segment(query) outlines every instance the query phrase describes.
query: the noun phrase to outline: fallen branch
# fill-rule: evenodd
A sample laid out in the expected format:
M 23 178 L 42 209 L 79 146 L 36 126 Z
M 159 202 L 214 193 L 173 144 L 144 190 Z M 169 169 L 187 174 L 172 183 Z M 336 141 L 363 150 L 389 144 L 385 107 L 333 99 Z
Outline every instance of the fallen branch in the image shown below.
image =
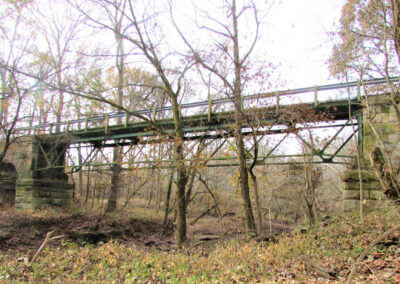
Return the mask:
M 214 205 L 214 206 L 210 208 L 204 212 L 193 221 L 189 224 L 193 225 L 200 219 L 207 215 L 210 212 L 216 208 L 216 205 Z
M 228 212 L 224 213 L 221 217 L 222 218 L 227 217 L 231 217 L 236 215 L 236 213 L 234 212 Z
M 304 256 L 301 258 L 307 268 L 313 271 L 319 275 L 327 279 L 336 279 L 336 273 L 316 263 L 311 259 L 308 257 Z
M 400 230 L 400 225 L 398 225 L 387 231 L 372 242 L 364 251 L 353 264 L 351 268 L 351 272 L 348 279 L 346 283 L 352 283 L 353 281 L 354 275 L 360 263 L 367 255 L 372 249 L 375 246 L 386 238 L 393 233 L 398 230 Z
M 188 250 L 190 250 L 196 247 L 205 242 L 206 241 L 199 241 L 195 243 L 188 248 Z
M 54 236 L 56 237 L 51 237 L 52 233 L 53 235 L 54 230 L 47 233 L 45 238 L 43 242 L 39 248 L 36 252 L 35 254 L 29 262 L 27 260 L 26 262 L 29 267 L 31 267 L 34 262 L 41 251 L 43 250 L 47 243 L 53 240 L 54 240 L 65 237 L 63 236 L 65 235 Z

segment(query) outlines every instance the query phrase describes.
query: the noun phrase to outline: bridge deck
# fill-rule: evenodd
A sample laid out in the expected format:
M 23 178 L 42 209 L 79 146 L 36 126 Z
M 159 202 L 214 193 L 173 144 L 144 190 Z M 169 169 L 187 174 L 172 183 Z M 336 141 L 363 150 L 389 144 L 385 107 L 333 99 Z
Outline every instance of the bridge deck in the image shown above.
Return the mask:
M 361 105 L 355 99 L 349 104 L 349 100 L 336 101 L 320 103 L 315 106 L 314 103 L 280 106 L 278 112 L 275 106 L 265 108 L 251 109 L 243 110 L 253 119 L 257 119 L 257 125 L 264 126 L 270 125 L 281 126 L 286 126 L 288 122 L 288 118 L 300 123 L 306 123 L 312 112 L 318 115 L 324 113 L 328 114 L 329 120 L 349 120 L 349 110 L 354 114 L 361 109 Z M 75 131 L 53 133 L 53 136 L 69 136 L 71 143 L 91 142 L 111 140 L 126 139 L 136 142 L 140 139 L 146 137 L 152 138 L 163 136 L 167 139 L 174 134 L 174 122 L 172 118 L 153 121 L 142 121 L 119 125 L 108 125 Z M 213 137 L 229 136 L 234 126 L 234 111 L 227 111 L 208 114 L 200 114 L 183 117 L 184 131 L 188 140 L 200 138 L 210 132 L 214 132 Z M 288 131 L 286 127 L 276 127 L 269 130 L 264 134 L 280 133 Z M 292 114 L 291 111 L 296 106 L 301 108 L 303 113 Z M 242 127 L 245 128 L 249 127 L 248 123 L 243 123 Z

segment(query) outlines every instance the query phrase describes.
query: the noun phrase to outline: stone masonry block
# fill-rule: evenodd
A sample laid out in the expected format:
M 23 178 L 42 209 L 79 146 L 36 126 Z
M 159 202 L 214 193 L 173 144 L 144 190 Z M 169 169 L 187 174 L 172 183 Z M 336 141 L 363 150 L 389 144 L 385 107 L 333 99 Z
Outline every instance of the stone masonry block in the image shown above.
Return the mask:
M 378 190 L 364 190 L 364 199 L 371 200 L 377 200 L 385 198 L 385 197 L 382 191 Z M 360 191 L 358 190 L 347 190 L 349 191 L 344 191 L 343 196 L 345 200 L 360 200 Z
M 360 201 L 358 200 L 344 200 L 343 203 L 343 210 L 346 212 L 354 211 L 358 209 L 360 205 Z M 365 204 L 364 202 L 364 207 L 370 209 L 377 208 L 375 207 L 379 206 L 379 201 L 375 200 L 366 200 Z
M 39 189 L 33 190 L 29 190 L 19 189 L 17 192 L 17 196 L 20 197 L 25 197 L 29 196 L 36 197 L 58 198 L 66 198 L 70 197 L 69 191 L 54 191 L 48 190 L 47 188 L 45 189 L 37 190 Z
M 350 170 L 343 172 L 341 176 L 341 180 L 345 182 L 350 181 L 358 181 L 359 179 L 359 175 L 358 170 Z M 362 180 L 365 181 L 377 181 L 377 177 L 375 175 L 372 171 L 367 171 L 363 170 L 362 173 Z
M 381 190 L 381 185 L 379 181 L 365 181 L 363 184 L 364 191 L 365 190 L 369 191 L 376 190 Z M 354 191 L 359 191 L 360 185 L 358 180 L 356 181 L 348 181 L 343 183 L 343 187 L 344 191 L 351 191 L 356 190 Z

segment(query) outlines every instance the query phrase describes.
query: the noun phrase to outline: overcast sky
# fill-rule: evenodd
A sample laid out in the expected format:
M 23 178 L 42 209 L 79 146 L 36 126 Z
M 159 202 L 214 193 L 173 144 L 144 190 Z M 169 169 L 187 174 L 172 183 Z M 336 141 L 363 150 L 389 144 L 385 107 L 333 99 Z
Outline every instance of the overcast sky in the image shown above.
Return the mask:
M 333 83 L 338 80 L 330 78 L 327 62 L 332 50 L 332 33 L 338 29 L 341 11 L 346 0 L 256 0 L 257 6 L 262 12 L 269 11 L 263 21 L 260 33 L 260 40 L 257 45 L 257 55 L 264 57 L 266 61 L 279 65 L 279 70 L 284 81 L 283 85 L 289 88 L 294 88 Z M 178 21 L 193 17 L 191 6 L 187 0 L 174 0 L 175 16 Z M 213 5 L 218 6 L 220 2 L 202 0 L 200 8 L 212 13 L 210 9 Z M 198 35 L 198 31 L 190 31 L 192 24 L 181 24 L 183 30 L 187 29 L 186 33 Z M 255 28 L 250 24 L 247 31 L 241 27 L 240 34 L 251 33 Z M 200 2 L 195 2 L 196 6 Z
M 345 1 L 341 0 L 281 0 L 276 2 L 268 16 L 267 20 L 268 24 L 268 29 L 267 33 L 270 40 L 265 42 L 268 44 L 268 52 L 272 56 L 273 61 L 281 64 L 281 69 L 288 84 L 287 87 L 292 88 L 319 85 L 328 83 L 329 73 L 326 62 L 330 55 L 332 48 L 332 43 L 328 33 L 335 30 L 339 23 L 341 9 Z M 331 79 L 331 83 L 337 80 Z

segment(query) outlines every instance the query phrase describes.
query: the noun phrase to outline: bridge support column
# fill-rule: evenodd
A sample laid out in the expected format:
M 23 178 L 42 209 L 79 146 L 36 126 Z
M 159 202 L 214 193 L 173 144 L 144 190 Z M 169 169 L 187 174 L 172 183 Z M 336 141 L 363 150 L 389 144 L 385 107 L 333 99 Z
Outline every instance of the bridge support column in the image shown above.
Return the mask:
M 353 211 L 360 207 L 360 186 L 359 173 L 357 169 L 345 171 L 342 175 L 341 179 L 343 184 L 343 211 Z M 369 208 L 373 208 L 378 205 L 379 201 L 380 200 L 385 197 L 378 179 L 375 175 L 372 170 L 363 170 L 362 173 L 363 190 L 364 202 L 364 206 Z
M 10 206 L 14 205 L 15 199 L 15 187 L 17 176 L 17 174 L 15 168 L 12 164 L 8 163 L 2 163 L 0 166 L 0 206 Z
M 14 178 L 15 190 L 15 207 L 22 209 L 36 209 L 45 208 L 53 206 L 66 207 L 70 204 L 73 186 L 68 183 L 68 177 L 64 172 L 64 167 L 65 152 L 68 146 L 68 141 L 64 138 L 53 138 L 49 136 L 41 136 L 39 137 L 23 137 L 18 139 L 8 150 L 3 164 L 13 164 L 16 170 L 16 182 Z M 0 179 L 0 186 L 3 190 L 4 187 Z
M 385 146 L 391 154 L 392 161 L 396 166 L 399 162 L 400 154 L 400 135 L 397 124 L 398 123 L 396 115 L 392 107 L 388 96 L 383 95 L 373 96 L 368 97 L 369 103 L 368 109 L 364 104 L 362 140 L 363 142 L 362 148 L 363 152 L 363 163 L 362 177 L 364 192 L 364 203 L 367 208 L 377 206 L 379 200 L 385 198 L 381 184 L 375 172 L 371 166 L 371 153 L 377 151 L 381 146 L 377 134 L 381 137 Z M 358 170 L 355 168 L 344 172 L 341 177 L 343 185 L 343 205 L 344 211 L 349 211 L 356 210 L 360 204 L 360 186 Z M 371 119 L 377 133 L 375 133 L 367 118 Z
M 67 181 L 41 180 L 42 179 L 21 179 L 17 180 L 16 187 L 16 192 L 15 207 L 21 209 L 39 209 L 46 208 L 54 206 L 61 207 L 69 207 L 72 195 L 72 185 L 67 183 Z
M 66 138 L 54 138 L 50 136 L 41 136 L 32 138 L 28 156 L 31 155 L 30 166 L 26 172 L 21 172 L 16 183 L 16 194 L 15 207 L 19 208 L 40 209 L 54 206 L 63 207 L 69 206 L 71 199 L 73 186 L 68 183 L 68 177 L 64 172 L 65 152 L 68 146 L 68 142 Z

